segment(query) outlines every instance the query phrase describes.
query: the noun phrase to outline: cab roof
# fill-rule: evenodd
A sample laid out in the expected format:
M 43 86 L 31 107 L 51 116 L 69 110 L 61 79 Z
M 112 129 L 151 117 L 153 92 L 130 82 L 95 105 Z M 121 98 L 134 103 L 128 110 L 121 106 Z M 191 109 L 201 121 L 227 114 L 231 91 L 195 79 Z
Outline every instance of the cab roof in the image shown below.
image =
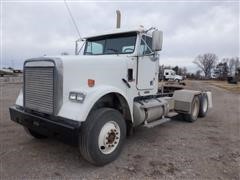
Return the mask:
M 141 33 L 142 33 L 146 30 L 142 27 L 138 27 L 140 28 L 130 29 L 120 29 L 122 28 L 118 29 L 115 29 L 110 31 L 106 31 L 102 33 L 92 35 L 84 37 L 83 39 L 87 39 L 96 37 L 100 36 L 111 35 L 116 34 L 129 33 L 134 32 Z

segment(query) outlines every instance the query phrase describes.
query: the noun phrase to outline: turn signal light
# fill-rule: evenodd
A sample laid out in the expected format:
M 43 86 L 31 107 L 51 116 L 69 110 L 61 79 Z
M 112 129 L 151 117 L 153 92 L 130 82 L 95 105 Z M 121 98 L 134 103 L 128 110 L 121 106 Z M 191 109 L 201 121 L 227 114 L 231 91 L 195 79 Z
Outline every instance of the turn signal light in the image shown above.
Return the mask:
M 88 85 L 89 87 L 93 87 L 95 84 L 95 80 L 91 79 L 88 79 Z

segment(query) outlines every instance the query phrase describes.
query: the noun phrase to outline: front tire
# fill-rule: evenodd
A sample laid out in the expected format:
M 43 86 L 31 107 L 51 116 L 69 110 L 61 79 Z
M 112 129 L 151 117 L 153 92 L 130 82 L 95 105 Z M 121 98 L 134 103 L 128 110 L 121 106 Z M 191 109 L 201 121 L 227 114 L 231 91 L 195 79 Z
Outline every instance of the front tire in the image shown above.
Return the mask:
M 114 109 L 108 108 L 100 108 L 90 113 L 90 114 L 86 121 L 82 125 L 80 129 L 79 140 L 79 146 L 80 152 L 84 159 L 95 165 L 101 166 L 111 162 L 115 160 L 121 152 L 126 135 L 126 124 L 120 112 Z

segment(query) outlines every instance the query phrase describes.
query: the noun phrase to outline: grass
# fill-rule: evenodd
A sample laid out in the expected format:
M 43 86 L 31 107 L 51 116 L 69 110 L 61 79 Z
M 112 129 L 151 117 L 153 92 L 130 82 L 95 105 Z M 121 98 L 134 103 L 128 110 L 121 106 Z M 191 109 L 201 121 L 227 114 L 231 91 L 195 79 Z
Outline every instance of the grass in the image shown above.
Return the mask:
M 203 82 L 213 85 L 217 87 L 222 88 L 229 91 L 236 93 L 240 93 L 240 83 L 236 84 L 230 84 L 226 81 L 225 81 L 210 80 L 206 81 L 203 81 Z

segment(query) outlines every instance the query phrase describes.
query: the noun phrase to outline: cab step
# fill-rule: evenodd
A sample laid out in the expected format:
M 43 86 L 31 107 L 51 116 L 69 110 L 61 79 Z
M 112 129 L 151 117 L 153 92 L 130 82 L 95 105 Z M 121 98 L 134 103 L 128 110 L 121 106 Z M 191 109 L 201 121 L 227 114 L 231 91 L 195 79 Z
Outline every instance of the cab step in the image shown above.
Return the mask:
M 160 125 L 167 122 L 171 120 L 170 118 L 162 118 L 160 119 L 155 121 L 149 122 L 145 122 L 144 127 L 151 128 L 155 127 L 156 126 Z
M 178 113 L 174 112 L 169 112 L 167 115 L 168 118 L 171 118 L 178 115 Z

